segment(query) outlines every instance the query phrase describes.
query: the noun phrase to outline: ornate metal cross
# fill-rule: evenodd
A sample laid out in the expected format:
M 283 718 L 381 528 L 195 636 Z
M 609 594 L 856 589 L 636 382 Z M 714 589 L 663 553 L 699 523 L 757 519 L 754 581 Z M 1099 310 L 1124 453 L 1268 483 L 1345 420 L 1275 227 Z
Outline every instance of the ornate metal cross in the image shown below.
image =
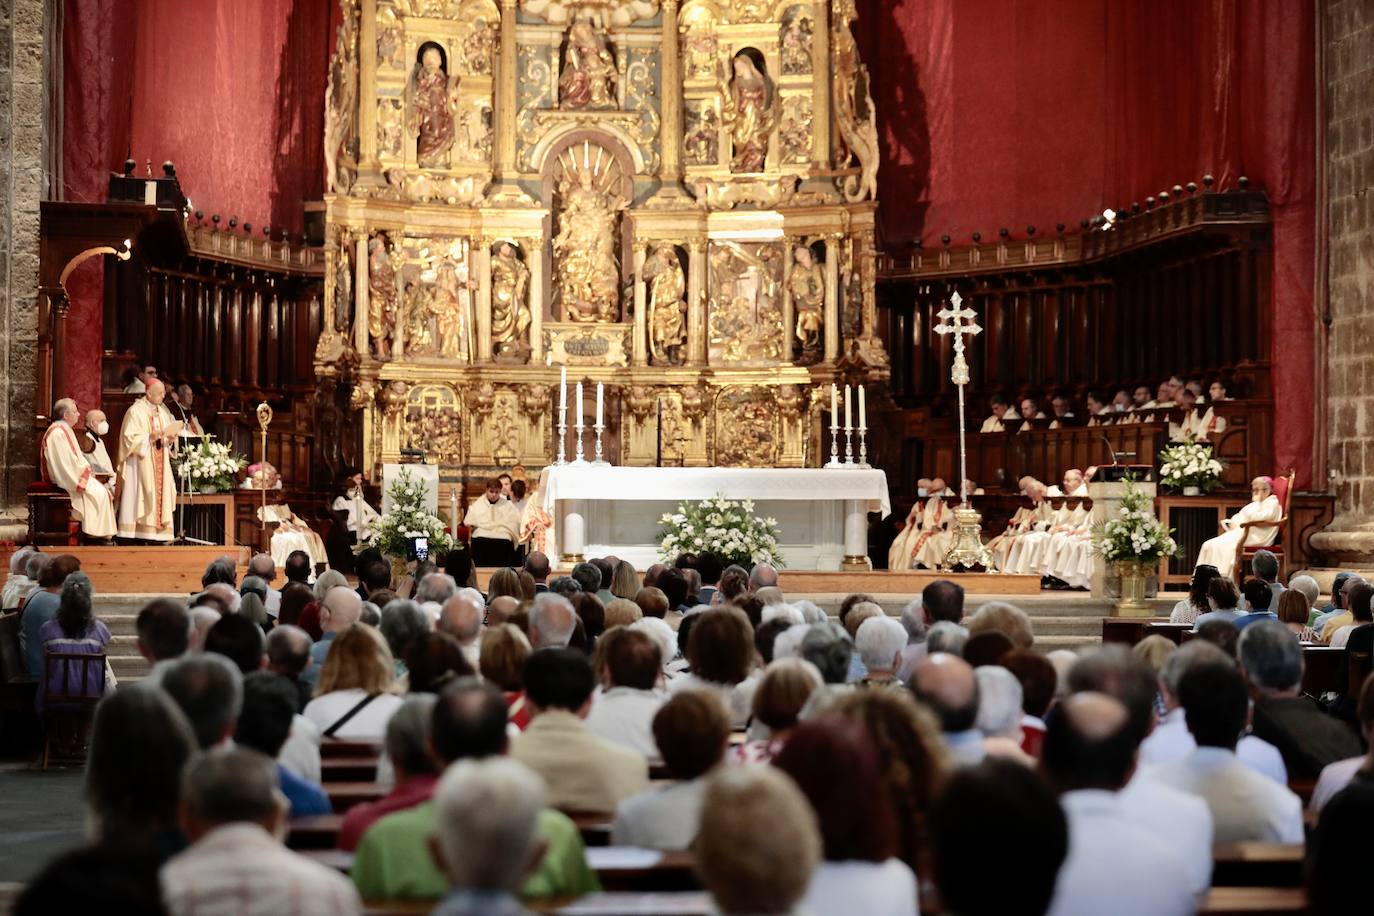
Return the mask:
M 968 366 L 964 356 L 965 346 L 964 335 L 974 336 L 981 332 L 981 328 L 974 320 L 977 314 L 971 309 L 963 308 L 960 294 L 956 290 L 950 297 L 951 308 L 940 309 L 936 316 L 942 321 L 935 329 L 938 334 L 954 334 L 953 348 L 955 355 L 952 370 L 952 382 L 959 387 L 961 423 L 962 433 L 963 407 L 963 386 L 970 382 Z

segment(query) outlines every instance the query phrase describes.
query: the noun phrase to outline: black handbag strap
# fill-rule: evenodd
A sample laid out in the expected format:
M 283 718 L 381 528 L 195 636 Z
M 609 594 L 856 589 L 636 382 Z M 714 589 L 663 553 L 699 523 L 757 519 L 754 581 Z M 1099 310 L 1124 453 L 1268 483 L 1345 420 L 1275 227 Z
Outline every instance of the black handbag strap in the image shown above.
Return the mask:
M 338 731 L 372 702 L 380 695 L 374 693 L 366 696 L 337 720 L 322 733 L 322 737 L 331 738 L 335 736 Z

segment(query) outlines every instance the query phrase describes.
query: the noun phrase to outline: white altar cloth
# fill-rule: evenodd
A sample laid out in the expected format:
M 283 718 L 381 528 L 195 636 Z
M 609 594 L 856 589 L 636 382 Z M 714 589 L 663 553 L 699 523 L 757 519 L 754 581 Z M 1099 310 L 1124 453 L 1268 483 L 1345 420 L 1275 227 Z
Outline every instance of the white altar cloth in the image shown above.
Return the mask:
M 754 500 L 756 516 L 778 519 L 780 550 L 789 569 L 838 569 L 842 561 L 866 556 L 868 511 L 890 514 L 891 507 L 885 471 L 877 469 L 670 468 L 601 467 L 565 465 L 548 467 L 541 475 L 540 489 L 544 506 L 553 515 L 564 566 L 575 557 L 614 554 L 641 569 L 660 560 L 657 555 L 661 514 L 675 512 L 679 503 L 717 497 Z

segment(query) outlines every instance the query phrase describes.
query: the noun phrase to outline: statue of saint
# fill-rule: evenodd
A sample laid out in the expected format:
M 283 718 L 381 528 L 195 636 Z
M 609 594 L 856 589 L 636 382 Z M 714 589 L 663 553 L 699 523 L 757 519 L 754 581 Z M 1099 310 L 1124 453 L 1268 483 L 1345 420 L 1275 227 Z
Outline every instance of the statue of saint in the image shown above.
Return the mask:
M 457 90 L 456 78 L 451 86 L 439 46 L 428 42 L 413 72 L 410 84 L 411 106 L 410 129 L 417 134 L 417 161 L 419 166 L 429 168 L 448 166 L 448 153 L 454 142 L 454 119 Z
M 428 285 L 418 280 L 406 280 L 404 300 L 406 309 L 404 351 L 407 356 L 433 356 L 437 351 L 431 324 L 435 311 L 433 289 Z
M 602 35 L 597 32 L 590 21 L 583 20 L 573 23 L 569 29 L 562 73 L 559 80 L 560 107 L 567 109 L 607 109 L 617 105 L 616 93 L 617 75 L 616 63 Z
M 685 311 L 685 279 L 678 256 L 671 246 L 664 245 L 657 248 L 646 261 L 643 268 L 643 277 L 649 285 L 650 348 L 655 365 L 681 365 L 683 361 L 682 351 L 686 341 Z
M 596 187 L 592 170 L 584 169 L 578 171 L 575 187 L 565 178 L 561 184 L 562 207 L 558 234 L 552 243 L 557 257 L 557 280 L 565 320 L 581 322 L 612 321 L 616 319 L 619 299 L 619 269 L 615 248 L 616 214 L 626 206 L 625 201 L 611 198 Z
M 374 236 L 368 242 L 368 276 L 369 298 L 368 316 L 369 332 L 375 357 L 380 360 L 390 359 L 392 341 L 396 323 L 397 295 L 395 269 L 387 249 L 386 239 L 381 236 Z
M 775 125 L 772 88 L 764 74 L 760 72 L 751 56 L 741 52 L 733 58 L 733 77 L 728 87 L 722 91 L 724 107 L 722 120 L 729 128 L 733 145 L 732 172 L 758 172 L 764 169 L 769 139 Z
M 496 356 L 520 352 L 526 347 L 524 337 L 531 321 L 530 309 L 526 299 L 530 276 L 528 268 L 516 255 L 513 245 L 504 241 L 499 243 L 495 256 L 491 261 L 491 338 Z
M 806 15 L 794 14 L 784 22 L 780 44 L 782 64 L 782 72 L 787 75 L 807 74 L 812 72 L 812 22 Z
M 446 259 L 437 266 L 435 286 L 431 305 L 435 313 L 438 329 L 440 355 L 446 358 L 470 361 L 472 352 L 472 314 L 470 293 L 479 285 L 468 278 L 467 264 Z
M 823 349 L 822 333 L 824 308 L 824 281 L 821 268 L 816 264 L 811 249 L 805 246 L 797 246 L 794 252 L 794 260 L 787 285 L 792 301 L 796 320 L 795 335 L 801 347 L 801 362 L 807 364 L 820 361 Z

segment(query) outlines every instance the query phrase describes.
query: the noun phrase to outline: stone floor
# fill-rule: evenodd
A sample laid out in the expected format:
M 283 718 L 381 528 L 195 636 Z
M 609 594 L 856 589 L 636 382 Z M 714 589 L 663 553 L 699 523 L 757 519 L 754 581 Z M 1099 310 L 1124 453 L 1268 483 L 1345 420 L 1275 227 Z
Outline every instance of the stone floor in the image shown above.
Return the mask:
M 33 770 L 28 762 L 0 764 L 0 882 L 27 882 L 55 857 L 81 844 L 83 837 L 83 770 L 76 768 Z

